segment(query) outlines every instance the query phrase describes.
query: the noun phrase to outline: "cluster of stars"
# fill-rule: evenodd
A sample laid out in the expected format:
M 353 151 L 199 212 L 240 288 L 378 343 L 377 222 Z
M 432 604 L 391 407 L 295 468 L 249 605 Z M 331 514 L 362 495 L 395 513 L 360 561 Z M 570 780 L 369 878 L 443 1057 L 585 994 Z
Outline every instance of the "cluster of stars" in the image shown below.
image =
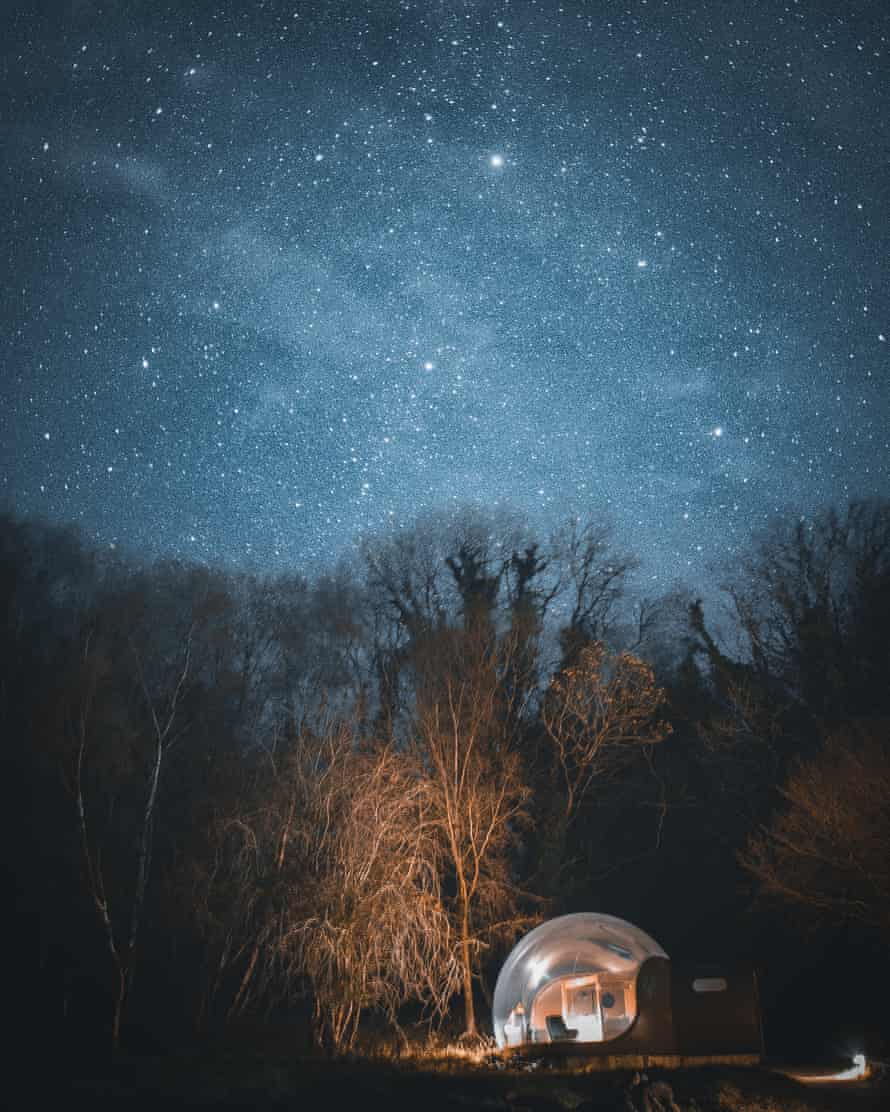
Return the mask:
M 14 19 L 9 35 L 10 187 L 6 239 L 15 291 L 5 301 L 0 490 L 16 510 L 79 523 L 95 539 L 213 561 L 292 567 L 329 562 L 363 531 L 466 500 L 520 509 L 544 529 L 576 512 L 614 520 L 624 544 L 641 555 L 647 581 L 666 588 L 679 577 L 699 588 L 771 517 L 890 489 L 887 290 L 890 229 L 881 217 L 890 108 L 886 78 L 887 28 L 878 11 L 858 17 L 833 4 L 791 5 L 766 22 L 745 5 L 661 7 L 634 0 L 617 13 L 586 3 L 509 5 L 349 4 L 270 13 L 264 9 L 144 12 L 42 16 Z

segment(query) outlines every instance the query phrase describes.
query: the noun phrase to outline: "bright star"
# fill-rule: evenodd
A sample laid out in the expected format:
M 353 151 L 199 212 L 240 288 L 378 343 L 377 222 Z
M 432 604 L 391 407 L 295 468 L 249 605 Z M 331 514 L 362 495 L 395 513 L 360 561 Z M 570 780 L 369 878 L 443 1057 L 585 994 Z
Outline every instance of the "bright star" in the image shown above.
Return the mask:
M 490 164 L 493 168 L 501 168 L 504 164 L 504 157 L 501 155 L 496 153 L 491 155 L 489 160 Z

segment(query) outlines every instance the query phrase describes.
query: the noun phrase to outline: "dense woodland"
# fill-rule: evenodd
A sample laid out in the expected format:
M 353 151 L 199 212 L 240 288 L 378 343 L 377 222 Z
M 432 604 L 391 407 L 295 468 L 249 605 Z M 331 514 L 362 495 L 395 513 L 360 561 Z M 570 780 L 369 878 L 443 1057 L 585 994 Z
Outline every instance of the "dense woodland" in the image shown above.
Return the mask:
M 779 1053 L 881 1046 L 890 928 L 890 504 L 860 503 L 809 519 L 776 521 L 724 575 L 722 604 L 706 607 L 680 590 L 653 600 L 634 595 L 634 555 L 617 551 L 607 528 L 591 519 L 536 538 L 517 518 L 470 509 L 369 538 L 329 575 L 264 577 L 172 562 L 145 564 L 87 546 L 73 531 L 6 516 L 0 520 L 0 585 L 3 625 L 0 713 L 7 834 L 2 843 L 3 879 L 13 926 L 4 979 L 21 1040 L 76 1053 L 149 1049 L 285 1025 L 327 1051 L 345 1051 L 371 1036 L 401 1038 L 422 1023 L 455 1035 L 490 1030 L 488 1000 L 501 961 L 517 935 L 545 916 L 579 910 L 607 911 L 639 923 L 675 957 L 753 962 L 759 970 L 768 1050 Z

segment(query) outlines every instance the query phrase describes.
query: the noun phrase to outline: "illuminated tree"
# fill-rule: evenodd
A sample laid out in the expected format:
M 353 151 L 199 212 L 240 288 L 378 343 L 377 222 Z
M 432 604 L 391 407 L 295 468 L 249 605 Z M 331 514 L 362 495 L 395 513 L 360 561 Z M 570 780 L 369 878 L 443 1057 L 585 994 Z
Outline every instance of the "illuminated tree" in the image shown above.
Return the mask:
M 424 518 L 414 528 L 365 546 L 369 585 L 378 613 L 392 621 L 389 653 L 382 653 L 381 718 L 393 735 L 412 745 L 425 776 L 440 839 L 449 909 L 460 952 L 466 1033 L 477 1031 L 472 988 L 479 975 L 481 956 L 494 939 L 507 937 L 532 921 L 515 879 L 516 852 L 524 828 L 531 826 L 532 798 L 528 774 L 538 759 L 536 723 L 542 683 L 540 656 L 545 614 L 561 603 L 567 616 L 564 656 L 574 658 L 587 638 L 607 627 L 632 560 L 609 557 L 609 530 L 574 521 L 554 535 L 544 551 L 510 515 L 494 517 L 468 507 L 455 515 Z M 629 666 L 621 665 L 621 683 L 632 684 Z
M 429 820 L 436 830 L 450 895 L 449 903 L 459 954 L 466 1035 L 476 1035 L 473 987 L 482 950 L 496 937 L 510 937 L 530 922 L 520 911 L 520 893 L 512 877 L 510 855 L 522 827 L 528 824 L 530 795 L 519 754 L 507 728 L 515 719 L 503 679 L 509 668 L 510 644 L 488 637 L 484 626 L 472 625 L 467 629 L 445 630 L 436 635 L 415 662 L 417 681 L 413 752 L 424 774 L 424 786 L 429 803 Z
M 441 897 L 439 851 L 428 793 L 413 764 L 389 745 L 368 752 L 344 754 L 338 771 L 331 767 L 306 816 L 305 834 L 313 839 L 313 862 L 306 896 L 314 905 L 282 939 L 285 952 L 311 982 L 319 1033 L 338 1051 L 352 1045 L 362 1009 L 375 1008 L 396 1025 L 399 1007 L 407 1001 L 420 1001 L 431 1017 L 444 1015 L 458 984 L 459 969 L 449 919 Z
M 430 1019 L 443 1015 L 460 982 L 455 943 L 439 885 L 442 869 L 437 829 L 424 779 L 409 757 L 392 746 L 361 743 L 351 722 L 327 719 L 290 737 L 269 753 L 252 789 L 236 812 L 220 821 L 217 830 L 217 865 L 206 879 L 201 897 L 209 911 L 208 932 L 216 937 L 222 976 L 238 969 L 238 986 L 228 1013 L 231 1017 L 253 1004 L 268 1003 L 308 987 L 312 999 L 317 1043 L 339 1053 L 353 1045 L 362 1013 L 376 1009 L 396 1025 L 398 1009 L 408 1001 L 420 1002 Z

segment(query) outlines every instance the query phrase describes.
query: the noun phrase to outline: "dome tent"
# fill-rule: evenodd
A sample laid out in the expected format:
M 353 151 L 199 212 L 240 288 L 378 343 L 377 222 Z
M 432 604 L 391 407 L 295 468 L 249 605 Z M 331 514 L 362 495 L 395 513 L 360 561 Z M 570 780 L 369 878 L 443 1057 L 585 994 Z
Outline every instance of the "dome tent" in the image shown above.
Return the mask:
M 637 975 L 648 958 L 668 959 L 659 944 L 641 929 L 619 918 L 599 913 L 573 913 L 543 923 L 520 940 L 507 959 L 498 977 L 493 1002 L 494 1032 L 499 1048 L 531 1042 L 553 1042 L 567 1039 L 584 1043 L 602 1043 L 618 1037 L 632 1027 L 637 1015 Z
M 575 913 L 544 922 L 520 940 L 509 955 L 498 978 L 493 1001 L 493 1026 L 498 1047 L 508 1053 L 549 1057 L 599 1059 L 603 1068 L 623 1068 L 641 1063 L 666 1065 L 727 1063 L 751 1065 L 762 1060 L 763 1044 L 756 971 L 734 963 L 672 962 L 658 943 L 641 929 L 618 918 L 599 913 Z

